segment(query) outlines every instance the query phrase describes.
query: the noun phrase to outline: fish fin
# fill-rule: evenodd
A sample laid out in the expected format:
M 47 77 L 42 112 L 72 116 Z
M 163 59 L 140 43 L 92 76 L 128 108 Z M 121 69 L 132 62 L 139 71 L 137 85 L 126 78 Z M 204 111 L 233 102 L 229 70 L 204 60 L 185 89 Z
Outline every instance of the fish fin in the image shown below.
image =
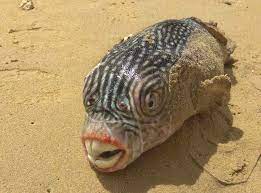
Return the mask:
M 227 105 L 230 98 L 231 81 L 229 77 L 226 75 L 220 75 L 212 78 L 213 79 L 208 79 L 202 82 L 201 82 L 198 95 L 198 109 L 202 111 L 202 110 L 206 110 L 210 108 L 215 108 L 219 106 L 225 106 Z

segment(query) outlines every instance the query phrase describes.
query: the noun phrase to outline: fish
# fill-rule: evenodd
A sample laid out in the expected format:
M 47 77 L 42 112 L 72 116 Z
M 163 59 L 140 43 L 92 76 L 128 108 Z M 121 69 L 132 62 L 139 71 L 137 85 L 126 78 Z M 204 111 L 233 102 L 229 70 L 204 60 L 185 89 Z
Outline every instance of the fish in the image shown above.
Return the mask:
M 125 168 L 148 150 L 163 143 L 179 129 L 187 119 L 195 115 L 213 108 L 227 105 L 230 98 L 231 81 L 228 75 L 224 74 L 224 65 L 229 61 L 236 46 L 234 42 L 226 37 L 225 33 L 220 30 L 215 22 L 205 22 L 195 17 L 164 20 L 148 27 L 141 31 L 124 39 L 112 47 L 84 79 L 83 102 L 85 109 L 85 119 L 81 135 L 81 139 L 86 158 L 95 169 L 101 172 L 114 172 Z

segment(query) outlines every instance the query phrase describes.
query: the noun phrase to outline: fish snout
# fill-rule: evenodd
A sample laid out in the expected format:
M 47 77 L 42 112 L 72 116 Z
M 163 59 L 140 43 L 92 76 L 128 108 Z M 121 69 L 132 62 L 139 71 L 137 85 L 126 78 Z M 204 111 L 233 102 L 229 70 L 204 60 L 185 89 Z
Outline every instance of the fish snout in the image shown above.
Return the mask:
M 98 170 L 102 172 L 112 172 L 123 169 L 130 163 L 136 159 L 143 151 L 136 151 L 141 149 L 141 144 L 139 143 L 140 139 L 135 134 L 131 132 L 125 132 L 124 128 L 116 127 L 115 124 L 109 126 L 103 122 L 95 122 L 92 120 L 85 123 L 84 129 L 82 130 L 81 137 L 82 143 L 86 157 L 92 166 Z
M 85 147 L 87 151 L 87 156 L 90 162 L 96 167 L 103 170 L 114 168 L 123 156 L 124 155 L 124 151 L 125 150 L 121 149 L 115 145 L 106 143 L 96 140 L 91 140 L 87 139 L 85 142 Z

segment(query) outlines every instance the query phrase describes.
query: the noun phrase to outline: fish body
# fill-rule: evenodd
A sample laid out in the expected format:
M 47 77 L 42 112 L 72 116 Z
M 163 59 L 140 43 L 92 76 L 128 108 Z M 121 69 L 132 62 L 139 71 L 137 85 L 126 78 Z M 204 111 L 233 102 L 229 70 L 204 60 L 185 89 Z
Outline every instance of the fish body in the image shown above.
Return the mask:
M 101 60 L 97 66 L 86 76 L 83 91 L 83 101 L 86 111 L 85 123 L 82 132 L 82 140 L 85 152 L 92 165 L 99 170 L 105 172 L 112 172 L 124 168 L 136 159 L 144 152 L 162 143 L 178 130 L 187 119 L 196 114 L 217 106 L 226 105 L 229 99 L 230 85 L 230 80 L 224 73 L 224 65 L 235 48 L 228 39 L 217 28 L 214 23 L 205 23 L 196 18 L 187 18 L 179 20 L 166 20 L 153 25 L 115 45 Z

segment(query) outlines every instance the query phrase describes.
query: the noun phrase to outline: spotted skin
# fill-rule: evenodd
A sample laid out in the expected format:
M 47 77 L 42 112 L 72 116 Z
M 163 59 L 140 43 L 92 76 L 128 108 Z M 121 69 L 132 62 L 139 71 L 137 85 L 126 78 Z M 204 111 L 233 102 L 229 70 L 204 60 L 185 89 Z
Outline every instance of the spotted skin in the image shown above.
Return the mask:
M 135 83 L 146 76 L 149 84 L 143 89 L 153 87 L 153 84 L 157 84 L 157 78 L 161 79 L 162 73 L 167 72 L 172 65 L 174 65 L 186 43 L 186 41 L 190 34 L 198 25 L 190 19 L 185 19 L 183 20 L 168 20 L 149 27 L 142 32 L 113 47 L 109 52 L 102 60 L 100 64 L 93 70 L 86 80 L 83 94 L 85 107 L 87 105 L 87 101 L 91 94 L 95 94 L 99 101 L 96 103 L 96 108 L 91 111 L 98 114 L 102 109 L 106 109 L 109 112 L 100 114 L 104 118 L 107 120 L 125 120 L 127 121 L 139 115 L 136 109 L 131 104 L 129 113 L 125 113 L 119 110 L 116 102 L 118 97 L 123 100 L 126 100 L 126 103 L 133 102 L 128 94 L 133 92 L 131 89 L 135 90 Z M 147 92 L 143 90 L 144 96 Z
M 86 77 L 83 92 L 83 102 L 87 112 L 86 124 L 83 130 L 83 135 L 90 133 L 98 133 L 102 136 L 108 134 L 122 143 L 129 149 L 129 161 L 125 163 L 124 167 L 134 160 L 145 150 L 149 149 L 160 141 L 162 142 L 161 135 L 169 136 L 171 132 L 171 110 L 169 107 L 171 103 L 171 95 L 169 87 L 169 79 L 170 71 L 181 57 L 191 35 L 197 33 L 202 33 L 212 37 L 203 26 L 192 18 L 177 20 L 167 20 L 153 25 L 117 44 L 104 56 L 100 62 Z M 156 142 L 150 146 L 147 138 L 150 138 Z

